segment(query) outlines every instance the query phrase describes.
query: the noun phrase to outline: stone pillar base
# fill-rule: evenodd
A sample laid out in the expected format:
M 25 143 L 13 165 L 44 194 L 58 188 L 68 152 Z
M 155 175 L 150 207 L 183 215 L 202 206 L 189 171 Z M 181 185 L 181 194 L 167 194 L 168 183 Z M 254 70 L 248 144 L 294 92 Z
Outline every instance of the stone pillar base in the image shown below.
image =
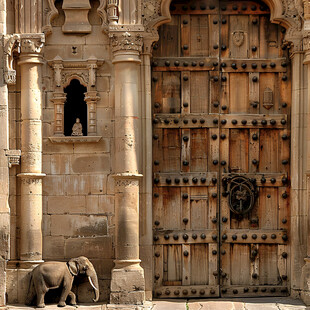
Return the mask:
M 138 264 L 128 266 L 124 267 L 118 267 L 116 261 L 116 267 L 112 271 L 110 302 L 113 305 L 142 305 L 145 301 L 145 286 L 144 271 L 142 267 Z
M 301 282 L 302 280 L 301 286 L 302 290 L 300 295 L 304 303 L 308 306 L 310 306 L 310 258 L 304 258 L 305 262 L 306 262 L 302 269 Z

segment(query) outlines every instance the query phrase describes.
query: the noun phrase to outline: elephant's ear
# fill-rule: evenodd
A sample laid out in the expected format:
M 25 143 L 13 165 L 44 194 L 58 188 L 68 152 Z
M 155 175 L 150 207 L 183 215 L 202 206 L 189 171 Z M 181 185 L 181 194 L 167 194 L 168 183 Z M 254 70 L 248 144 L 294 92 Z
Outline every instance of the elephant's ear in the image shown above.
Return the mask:
M 68 263 L 68 267 L 70 272 L 75 276 L 78 274 L 78 268 L 77 264 L 75 260 L 71 259 Z

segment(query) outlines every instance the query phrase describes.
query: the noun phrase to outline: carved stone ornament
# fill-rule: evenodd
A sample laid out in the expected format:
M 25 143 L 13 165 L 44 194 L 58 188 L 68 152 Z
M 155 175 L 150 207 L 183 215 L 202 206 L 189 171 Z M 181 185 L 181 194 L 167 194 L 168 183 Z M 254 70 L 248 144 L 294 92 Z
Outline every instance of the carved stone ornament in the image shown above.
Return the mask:
M 13 70 L 13 52 L 15 51 L 20 52 L 20 35 L 16 34 L 12 34 L 14 35 L 5 35 L 4 38 L 4 81 L 9 85 L 14 85 L 16 82 L 16 72 L 14 68 Z
M 88 60 L 84 60 L 64 61 L 61 57 L 57 56 L 52 60 L 47 63 L 53 68 L 54 72 L 54 76 L 56 91 L 60 91 L 61 87 L 65 87 L 75 78 L 79 80 L 82 85 L 86 86 L 90 91 L 96 84 L 96 71 L 104 62 L 104 60 L 100 60 L 94 57 L 90 57 Z
M 21 150 L 6 150 L 5 154 L 8 158 L 8 165 L 10 169 L 13 165 L 18 165 L 20 164 Z
M 282 14 L 283 18 L 291 20 L 294 25 L 290 31 L 292 31 L 296 30 L 300 31 L 302 27 L 303 13 L 303 8 L 302 1 L 300 0 L 281 0 L 283 10 Z
M 54 18 L 56 18 L 58 15 L 58 11 L 55 6 L 55 1 L 53 0 L 47 0 L 47 6 L 48 5 L 45 9 L 44 7 L 44 25 L 42 29 L 43 32 L 46 36 L 52 33 L 52 26 L 51 24 Z M 43 1 L 44 5 L 46 2 L 44 1 Z
M 141 52 L 142 50 L 143 41 L 143 37 L 140 33 L 136 33 L 122 32 L 123 33 L 118 33 L 110 34 L 110 36 L 112 43 L 112 51 L 115 52 L 122 50 L 131 50 Z
M 21 34 L 20 37 L 20 52 L 23 53 L 41 53 L 43 47 L 45 42 L 45 35 L 40 33 L 36 34 Z
M 149 1 L 144 1 L 142 7 L 143 14 L 143 18 L 142 20 L 145 27 L 146 32 L 150 32 L 154 31 L 153 25 L 156 20 L 160 17 L 160 5 L 161 5 L 160 1 L 154 0 L 147 0 Z
M 244 43 L 245 35 L 244 31 L 238 30 L 237 30 L 232 33 L 232 40 L 235 46 L 240 47 Z

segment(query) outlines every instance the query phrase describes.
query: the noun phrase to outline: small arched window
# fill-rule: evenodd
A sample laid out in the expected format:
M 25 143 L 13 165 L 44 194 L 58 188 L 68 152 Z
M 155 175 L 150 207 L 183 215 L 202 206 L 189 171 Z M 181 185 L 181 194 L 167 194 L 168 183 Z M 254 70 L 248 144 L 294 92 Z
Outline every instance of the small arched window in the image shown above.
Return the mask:
M 87 136 L 87 105 L 85 101 L 85 93 L 87 92 L 87 88 L 80 84 L 80 83 L 77 79 L 73 79 L 70 83 L 64 90 L 66 94 L 66 99 L 64 107 L 64 136 L 71 136 L 72 132 L 72 128 L 75 123 L 77 118 L 79 118 L 82 125 L 83 136 Z

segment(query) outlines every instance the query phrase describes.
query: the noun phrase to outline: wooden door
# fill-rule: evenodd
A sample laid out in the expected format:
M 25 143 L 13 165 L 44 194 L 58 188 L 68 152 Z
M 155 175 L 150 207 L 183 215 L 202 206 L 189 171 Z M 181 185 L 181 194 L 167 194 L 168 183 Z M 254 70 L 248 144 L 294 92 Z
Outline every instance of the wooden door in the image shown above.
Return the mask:
M 154 175 L 153 198 L 154 263 L 154 296 L 161 298 L 210 297 L 223 296 L 279 296 L 288 294 L 289 270 L 289 180 L 290 120 L 289 116 L 291 95 L 290 68 L 286 47 L 282 42 L 284 29 L 269 22 L 270 11 L 263 3 L 246 1 L 179 1 L 171 3 L 172 21 L 160 27 L 160 40 L 154 47 L 152 71 L 153 135 L 153 169 Z

